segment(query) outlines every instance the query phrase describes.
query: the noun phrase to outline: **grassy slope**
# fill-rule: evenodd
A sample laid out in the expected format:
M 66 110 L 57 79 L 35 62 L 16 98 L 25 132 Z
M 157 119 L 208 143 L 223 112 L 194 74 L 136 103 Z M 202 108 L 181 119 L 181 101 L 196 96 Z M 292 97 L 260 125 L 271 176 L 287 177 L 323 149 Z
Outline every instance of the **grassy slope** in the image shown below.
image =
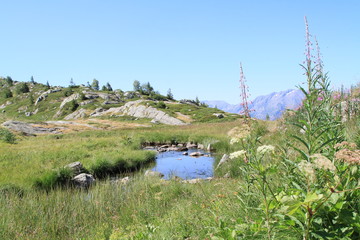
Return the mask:
M 30 101 L 32 95 L 33 102 L 45 91 L 49 89 L 44 84 L 35 84 L 27 83 L 31 91 L 27 93 L 17 93 L 16 90 L 21 83 L 17 83 L 13 86 L 9 87 L 5 80 L 0 78 L 0 105 L 1 105 L 9 101 L 13 104 L 6 106 L 0 114 L 0 120 L 15 119 L 25 121 L 43 121 L 52 120 L 59 109 L 61 103 L 65 97 L 75 93 L 80 93 L 85 89 L 89 89 L 84 87 L 62 88 L 60 92 L 51 93 L 43 100 L 36 105 Z M 176 111 L 190 117 L 192 122 L 216 122 L 231 121 L 240 117 L 238 115 L 228 114 L 226 118 L 220 119 L 213 115 L 213 113 L 224 113 L 223 111 L 202 106 L 195 106 L 187 104 L 180 104 L 173 100 L 171 104 L 167 104 L 165 109 L 163 108 L 159 108 L 158 101 L 150 100 L 149 96 L 144 95 L 140 98 L 147 100 L 144 104 L 149 104 L 169 114 L 170 116 L 177 117 Z M 92 99 L 92 102 L 83 106 L 79 106 L 78 109 L 83 108 L 90 111 L 100 107 L 107 109 L 113 107 L 118 107 L 123 105 L 127 102 L 139 99 L 137 96 L 133 99 L 122 98 L 120 103 L 116 104 L 102 104 L 105 100 L 101 98 Z M 61 115 L 56 119 L 61 119 L 72 112 L 67 104 L 63 109 Z M 5 98 L 3 93 L 6 89 L 10 89 L 14 95 L 9 98 Z M 38 112 L 30 116 L 25 116 L 25 112 L 34 112 L 36 109 Z M 79 99 L 75 101 L 78 103 L 84 101 Z M 104 93 L 110 93 L 112 92 L 97 91 Z M 165 98 L 164 96 L 158 95 L 160 97 Z

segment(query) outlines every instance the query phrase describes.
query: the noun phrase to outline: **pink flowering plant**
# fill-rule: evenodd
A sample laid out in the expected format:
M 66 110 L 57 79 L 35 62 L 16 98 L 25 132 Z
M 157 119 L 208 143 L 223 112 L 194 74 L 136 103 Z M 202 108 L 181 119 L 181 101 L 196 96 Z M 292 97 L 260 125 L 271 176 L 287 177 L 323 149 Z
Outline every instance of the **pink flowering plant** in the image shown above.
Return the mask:
M 323 74 L 323 65 L 320 55 L 318 42 L 316 43 L 318 52 L 317 59 L 311 55 L 312 50 L 308 25 L 306 20 L 306 59 L 304 65 L 301 65 L 304 70 L 307 81 L 307 89 L 299 87 L 306 96 L 302 106 L 290 119 L 288 127 L 289 139 L 274 146 L 265 144 L 262 139 L 262 135 L 256 133 L 256 129 L 252 125 L 251 134 L 232 145 L 234 151 L 231 155 L 231 162 L 237 167 L 239 172 L 233 171 L 231 175 L 238 174 L 241 180 L 243 192 L 238 193 L 239 202 L 246 215 L 237 220 L 233 227 L 222 227 L 220 239 L 301 239 L 305 240 L 318 239 L 360 239 L 360 151 L 355 144 L 343 143 L 344 137 L 344 125 L 335 111 L 327 74 Z
M 318 58 L 314 61 L 311 54 L 312 48 L 307 20 L 305 17 L 306 29 L 306 59 L 305 64 L 301 65 L 305 72 L 308 89 L 300 88 L 305 95 L 303 106 L 297 113 L 297 119 L 292 125 L 299 129 L 298 134 L 292 134 L 293 141 L 290 145 L 299 155 L 295 161 L 286 161 L 294 167 L 288 172 L 291 187 L 286 188 L 278 197 L 281 206 L 279 210 L 279 220 L 286 225 L 302 232 L 303 240 L 316 239 L 340 239 L 354 239 L 359 238 L 360 229 L 359 204 L 356 198 L 360 199 L 358 180 L 360 176 L 358 166 L 349 167 L 346 163 L 337 161 L 336 156 L 337 150 L 334 146 L 343 140 L 343 126 L 340 120 L 341 116 L 335 114 L 331 91 L 329 89 L 328 75 L 323 73 L 323 67 L 317 41 Z

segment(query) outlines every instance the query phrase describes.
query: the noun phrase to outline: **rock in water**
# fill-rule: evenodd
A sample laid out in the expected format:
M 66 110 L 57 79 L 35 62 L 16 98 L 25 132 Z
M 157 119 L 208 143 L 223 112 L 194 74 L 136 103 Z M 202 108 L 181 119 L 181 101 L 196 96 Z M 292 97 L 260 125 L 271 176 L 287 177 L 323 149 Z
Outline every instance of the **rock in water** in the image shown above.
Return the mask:
M 205 155 L 203 153 L 199 152 L 194 152 L 189 155 L 192 157 L 199 157 Z
M 89 186 L 95 182 L 95 178 L 90 174 L 82 173 L 73 178 L 72 180 L 75 185 L 76 186 L 80 188 L 86 188 L 91 187 Z

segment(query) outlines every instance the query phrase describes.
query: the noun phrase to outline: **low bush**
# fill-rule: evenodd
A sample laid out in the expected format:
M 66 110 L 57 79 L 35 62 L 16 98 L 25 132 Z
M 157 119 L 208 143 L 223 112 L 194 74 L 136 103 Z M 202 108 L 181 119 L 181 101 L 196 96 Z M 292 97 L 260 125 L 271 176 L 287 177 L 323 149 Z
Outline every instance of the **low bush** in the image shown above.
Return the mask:
M 1 93 L 1 96 L 4 98 L 9 98 L 13 97 L 13 95 L 10 89 L 8 88 L 4 88 Z
M 14 134 L 7 129 L 3 128 L 0 128 L 0 140 L 7 143 L 11 143 L 11 144 L 15 143 L 15 141 L 16 139 Z

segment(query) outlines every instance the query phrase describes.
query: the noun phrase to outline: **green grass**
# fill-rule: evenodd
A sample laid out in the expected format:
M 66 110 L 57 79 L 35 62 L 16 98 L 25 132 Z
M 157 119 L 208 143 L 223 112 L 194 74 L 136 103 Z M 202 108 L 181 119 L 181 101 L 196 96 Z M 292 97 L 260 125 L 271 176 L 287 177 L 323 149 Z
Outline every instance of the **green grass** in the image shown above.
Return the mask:
M 220 153 L 229 150 L 229 146 L 227 142 L 226 132 L 239 123 L 237 122 L 226 123 L 203 125 L 192 125 L 179 127 L 165 126 L 158 126 L 154 128 L 141 128 L 137 130 L 90 131 L 68 134 L 31 137 L 23 137 L 19 136 L 15 144 L 8 144 L 0 141 L 0 168 L 7 171 L 0 171 L 0 185 L 11 183 L 28 188 L 40 177 L 64 166 L 72 162 L 78 161 L 82 162 L 85 168 L 96 175 L 104 177 L 104 169 L 110 168 L 110 172 L 115 173 L 131 171 L 151 161 L 154 155 L 152 152 L 148 152 L 141 150 L 141 144 L 146 142 L 163 143 L 178 143 L 195 142 L 207 144 L 212 143 L 213 147 Z M 223 136 L 218 136 L 220 132 Z
M 218 177 L 230 170 L 233 176 L 229 179 L 217 178 L 212 181 L 198 184 L 187 184 L 175 181 L 165 181 L 155 178 L 147 178 L 143 176 L 144 169 L 132 175 L 128 186 L 108 181 L 106 173 L 116 171 L 117 167 L 130 170 L 140 162 L 142 166 L 153 156 L 151 152 L 139 150 L 142 143 L 181 143 L 191 141 L 205 144 L 212 143 L 216 150 L 217 160 L 225 153 L 234 152 L 245 147 L 240 144 L 230 145 L 227 132 L 234 127 L 241 125 L 241 120 L 232 122 L 198 124 L 183 126 L 161 126 L 131 130 L 99 131 L 87 131 L 56 136 L 22 137 L 14 144 L 0 143 L 1 167 L 7 171 L 1 171 L 0 204 L 0 239 L 234 239 L 234 234 L 241 239 L 267 239 L 266 228 L 260 222 L 265 222 L 263 198 L 256 185 L 249 185 L 246 174 L 238 170 L 244 163 L 237 160 L 230 161 L 217 170 Z M 54 177 L 67 175 L 53 170 L 73 161 L 81 161 L 87 169 L 98 177 L 97 184 L 88 190 L 81 190 L 69 188 L 60 188 L 45 192 L 34 189 L 31 183 L 41 176 L 51 183 Z M 252 125 L 251 140 L 261 139 L 247 145 L 249 151 L 255 151 L 258 145 L 268 144 L 284 146 L 283 132 L 274 131 L 274 122 L 259 122 Z M 271 161 L 281 168 L 279 174 L 268 176 L 272 187 L 278 191 L 287 187 L 283 185 L 287 178 L 287 170 L 283 166 L 280 146 Z M 301 239 L 303 235 L 294 228 L 273 228 L 272 233 L 275 239 Z M 287 153 L 289 158 L 297 155 Z M 54 175 L 47 175 L 50 170 Z

